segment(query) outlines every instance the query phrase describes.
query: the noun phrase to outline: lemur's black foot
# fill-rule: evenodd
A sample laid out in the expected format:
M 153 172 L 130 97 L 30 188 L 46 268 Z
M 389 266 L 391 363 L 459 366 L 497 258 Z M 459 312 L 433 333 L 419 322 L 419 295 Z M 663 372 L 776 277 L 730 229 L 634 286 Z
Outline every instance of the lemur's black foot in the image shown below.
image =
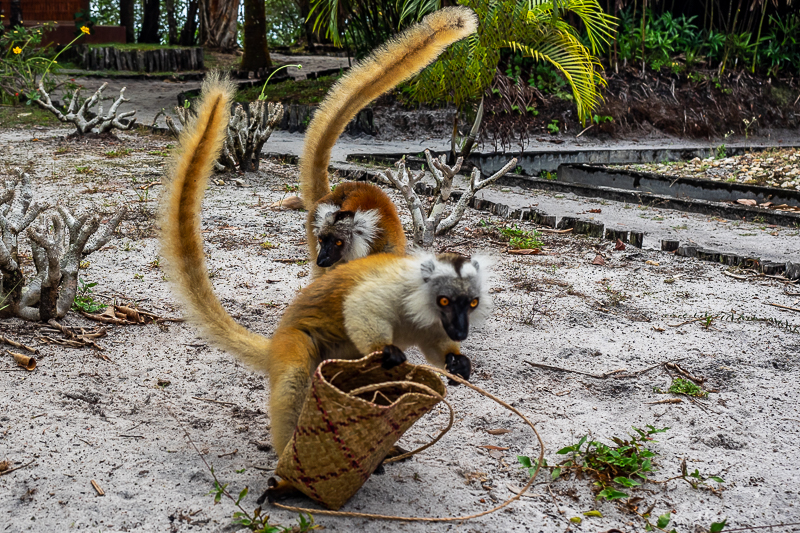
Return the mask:
M 382 363 L 382 367 L 385 369 L 391 369 L 403 363 L 407 360 L 406 355 L 396 346 L 392 345 L 388 345 L 383 348 Z
M 398 445 L 393 446 L 373 473 L 373 475 L 381 475 L 385 474 L 385 464 L 386 460 L 408 453 L 409 452 Z M 406 461 L 410 459 L 410 456 L 405 458 L 396 462 L 402 462 Z
M 471 362 L 469 358 L 460 354 L 449 353 L 446 357 L 446 370 L 450 373 L 458 376 L 468 381 L 471 373 Z M 448 380 L 450 385 L 457 385 L 458 383 L 452 380 Z
M 267 501 L 270 503 L 302 494 L 297 489 L 288 482 L 284 480 L 280 481 L 276 480 L 273 476 L 268 479 L 268 488 L 258 499 L 256 503 L 260 505 Z

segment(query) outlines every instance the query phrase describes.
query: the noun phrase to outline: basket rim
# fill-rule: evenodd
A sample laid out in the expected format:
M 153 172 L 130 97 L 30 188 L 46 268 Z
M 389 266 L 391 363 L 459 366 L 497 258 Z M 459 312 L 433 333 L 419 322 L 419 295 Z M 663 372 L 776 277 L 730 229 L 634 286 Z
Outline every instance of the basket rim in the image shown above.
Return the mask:
M 315 374 L 319 374 L 320 379 L 324 384 L 353 399 L 375 408 L 386 410 L 393 407 L 402 400 L 406 398 L 415 396 L 426 399 L 433 399 L 438 403 L 441 399 L 445 398 L 447 393 L 447 389 L 444 385 L 442 388 L 441 398 L 422 392 L 407 392 L 399 396 L 395 401 L 388 405 L 380 405 L 351 394 L 332 384 L 322 372 L 323 368 L 327 365 L 337 363 L 354 364 L 363 363 L 370 359 L 374 359 L 377 355 L 382 353 L 375 351 L 359 359 L 325 359 L 318 365 Z M 436 378 L 437 381 L 441 382 L 441 377 L 436 373 L 428 369 L 421 365 L 415 365 L 406 361 L 401 364 L 407 364 L 412 367 L 410 370 L 428 374 Z M 402 380 L 394 380 L 386 383 L 398 382 Z M 435 392 L 439 392 L 430 387 Z M 414 381 L 407 380 L 409 383 Z

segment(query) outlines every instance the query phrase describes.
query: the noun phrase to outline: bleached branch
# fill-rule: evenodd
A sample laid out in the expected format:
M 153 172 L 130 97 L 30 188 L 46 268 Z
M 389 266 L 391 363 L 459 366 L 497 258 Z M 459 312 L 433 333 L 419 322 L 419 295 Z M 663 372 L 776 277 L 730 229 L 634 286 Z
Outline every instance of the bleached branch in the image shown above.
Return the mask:
M 137 111 L 128 111 L 117 116 L 117 111 L 122 102 L 130 102 L 124 96 L 126 88 L 122 88 L 118 97 L 112 104 L 108 113 L 104 115 L 102 103 L 100 103 L 97 115 L 89 120 L 86 116 L 92 107 L 101 102 L 102 93 L 109 83 L 103 83 L 92 96 L 88 99 L 76 110 L 77 104 L 79 98 L 80 88 L 76 88 L 65 115 L 53 105 L 50 95 L 46 92 L 42 80 L 39 85 L 40 98 L 34 100 L 38 105 L 54 114 L 62 123 L 71 123 L 76 126 L 78 133 L 82 135 L 91 132 L 99 134 L 108 132 L 113 129 L 128 130 L 134 127 L 136 120 L 132 118 Z

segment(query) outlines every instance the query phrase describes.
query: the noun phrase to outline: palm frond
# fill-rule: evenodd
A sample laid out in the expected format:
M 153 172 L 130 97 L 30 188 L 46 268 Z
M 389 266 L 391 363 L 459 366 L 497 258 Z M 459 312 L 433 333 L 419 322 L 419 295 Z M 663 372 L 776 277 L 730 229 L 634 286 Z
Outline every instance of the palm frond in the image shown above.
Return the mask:
M 555 28 L 551 28 L 542 33 L 536 41 L 525 44 L 513 41 L 507 42 L 507 46 L 535 60 L 548 62 L 562 73 L 572 88 L 577 108 L 578 115 L 583 123 L 590 118 L 592 113 L 603 99 L 598 90 L 598 85 L 602 86 L 606 83 L 598 73 L 603 70 L 600 63 L 572 33 L 561 31 Z

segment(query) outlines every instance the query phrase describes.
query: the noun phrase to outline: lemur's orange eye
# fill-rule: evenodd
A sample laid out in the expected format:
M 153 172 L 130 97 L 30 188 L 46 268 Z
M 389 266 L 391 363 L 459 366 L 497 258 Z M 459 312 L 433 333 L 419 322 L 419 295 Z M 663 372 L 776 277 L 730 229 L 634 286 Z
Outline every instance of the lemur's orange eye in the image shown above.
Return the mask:
M 341 246 L 343 245 L 343 241 L 339 240 L 337 240 L 335 244 L 337 245 L 335 246 Z
M 472 308 L 476 308 L 477 307 L 479 302 L 478 298 L 474 298 L 470 303 L 470 307 Z
M 323 239 L 322 238 L 318 238 L 318 242 L 321 243 L 323 242 Z
M 444 297 L 440 297 L 438 301 L 439 305 L 443 307 L 447 306 L 450 303 L 448 298 Z

